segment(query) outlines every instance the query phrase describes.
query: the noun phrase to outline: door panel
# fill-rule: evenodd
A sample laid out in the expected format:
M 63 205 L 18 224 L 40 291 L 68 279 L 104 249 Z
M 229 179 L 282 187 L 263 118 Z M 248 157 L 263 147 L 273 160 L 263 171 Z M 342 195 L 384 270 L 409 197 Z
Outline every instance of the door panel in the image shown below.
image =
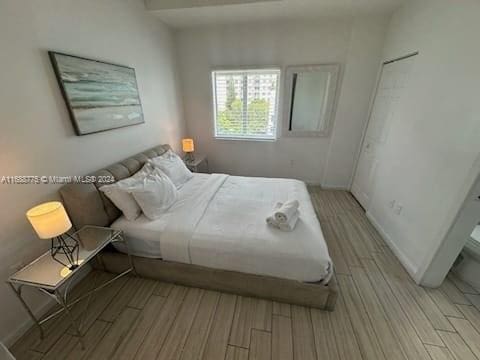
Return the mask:
M 382 150 L 382 146 L 387 142 L 391 124 L 395 116 L 395 111 L 401 99 L 402 94 L 408 85 L 408 81 L 415 56 L 385 64 L 383 67 L 371 113 L 360 155 L 351 191 L 364 208 L 368 209 L 375 180 L 376 172 L 379 162 L 379 156 Z

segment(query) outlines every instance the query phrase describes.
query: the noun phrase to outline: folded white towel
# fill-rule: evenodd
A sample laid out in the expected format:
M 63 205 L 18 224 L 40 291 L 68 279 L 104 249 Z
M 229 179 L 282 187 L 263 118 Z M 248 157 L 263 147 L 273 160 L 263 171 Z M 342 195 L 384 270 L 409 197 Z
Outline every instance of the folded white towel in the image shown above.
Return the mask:
M 280 223 L 279 225 L 279 229 L 285 232 L 289 232 L 293 231 L 299 218 L 299 212 L 297 209 L 296 211 L 291 217 L 287 223 Z
M 279 225 L 275 218 L 275 212 L 281 208 L 283 204 L 284 203 L 279 202 L 277 203 L 276 203 L 275 207 L 274 207 L 272 215 L 268 216 L 266 219 L 267 224 L 273 227 L 278 228 L 279 228 Z
M 297 211 L 299 207 L 299 202 L 296 200 L 292 200 L 285 202 L 280 208 L 275 211 L 274 216 L 275 220 L 280 224 L 284 224 L 289 223 L 289 222 Z
M 268 225 L 278 229 L 285 232 L 289 232 L 293 231 L 299 218 L 299 212 L 297 208 L 289 218 L 288 222 L 284 223 L 279 223 L 276 219 L 275 214 L 282 208 L 284 204 L 280 203 L 277 203 L 274 208 L 274 214 L 266 218 L 266 221 Z

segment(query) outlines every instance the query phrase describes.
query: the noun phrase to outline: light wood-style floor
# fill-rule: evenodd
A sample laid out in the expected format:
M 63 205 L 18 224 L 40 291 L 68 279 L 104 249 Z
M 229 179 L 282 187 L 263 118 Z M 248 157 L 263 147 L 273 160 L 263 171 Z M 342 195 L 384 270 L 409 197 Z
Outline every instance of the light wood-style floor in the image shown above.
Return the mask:
M 334 262 L 341 295 L 334 312 L 330 313 L 308 308 L 163 283 L 134 277 L 124 279 L 101 291 L 89 303 L 83 302 L 73 308 L 74 317 L 82 318 L 82 311 L 88 307 L 83 317 L 83 328 L 86 333 L 86 349 L 82 351 L 65 316 L 47 325 L 45 340 L 40 341 L 36 330 L 32 329 L 12 347 L 12 352 L 20 359 L 176 359 L 237 360 L 258 359 L 289 360 L 340 359 L 347 360 L 406 359 L 461 360 L 480 359 L 480 294 L 451 275 L 440 289 L 426 289 L 416 286 L 386 246 L 349 193 L 340 191 L 324 191 L 312 187 L 311 193 Z M 77 294 L 92 285 L 93 276 L 108 280 L 110 274 L 98 273 L 88 277 L 73 290 Z

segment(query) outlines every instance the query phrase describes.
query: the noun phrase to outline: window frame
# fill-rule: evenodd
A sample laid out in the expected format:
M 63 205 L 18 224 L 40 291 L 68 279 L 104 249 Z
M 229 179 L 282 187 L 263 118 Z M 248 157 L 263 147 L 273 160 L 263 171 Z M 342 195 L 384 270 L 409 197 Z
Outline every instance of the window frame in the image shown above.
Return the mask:
M 213 135 L 214 139 L 219 140 L 248 141 L 256 141 L 275 142 L 278 138 L 280 116 L 280 95 L 282 79 L 282 71 L 281 67 L 273 66 L 268 66 L 264 67 L 245 67 L 223 68 L 215 68 L 211 70 L 212 101 L 213 111 Z M 246 136 L 232 135 L 230 136 L 217 134 L 217 102 L 216 79 L 216 75 L 219 73 L 237 73 L 261 73 L 269 72 L 277 74 L 277 79 L 275 101 L 275 111 L 274 122 L 275 126 L 272 136 L 260 136 L 250 135 Z

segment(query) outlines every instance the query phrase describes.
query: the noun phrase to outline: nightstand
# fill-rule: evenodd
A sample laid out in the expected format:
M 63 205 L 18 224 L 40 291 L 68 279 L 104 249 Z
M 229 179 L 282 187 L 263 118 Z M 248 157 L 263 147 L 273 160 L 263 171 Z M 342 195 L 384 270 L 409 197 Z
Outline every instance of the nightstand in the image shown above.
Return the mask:
M 204 155 L 199 155 L 197 154 L 193 160 L 190 160 L 184 159 L 184 162 L 188 169 L 193 172 L 200 173 L 209 173 L 209 169 L 208 160 L 206 156 Z
M 135 274 L 135 270 L 129 250 L 128 244 L 121 231 L 103 227 L 93 226 L 86 226 L 71 235 L 76 239 L 80 245 L 78 267 L 71 271 L 51 257 L 50 250 L 8 278 L 7 282 L 15 293 L 23 306 L 39 330 L 41 340 L 44 336 L 42 324 L 63 312 L 70 318 L 71 325 L 83 348 L 84 344 L 79 319 L 72 316 L 70 309 L 73 305 L 116 280 L 130 273 Z M 102 284 L 92 283 L 93 288 L 72 301 L 68 297 L 73 278 L 94 258 L 109 244 L 115 242 L 121 242 L 125 244 L 129 260 L 129 268 Z M 22 287 L 31 287 L 52 298 L 60 305 L 58 310 L 40 319 L 36 317 L 22 296 Z

